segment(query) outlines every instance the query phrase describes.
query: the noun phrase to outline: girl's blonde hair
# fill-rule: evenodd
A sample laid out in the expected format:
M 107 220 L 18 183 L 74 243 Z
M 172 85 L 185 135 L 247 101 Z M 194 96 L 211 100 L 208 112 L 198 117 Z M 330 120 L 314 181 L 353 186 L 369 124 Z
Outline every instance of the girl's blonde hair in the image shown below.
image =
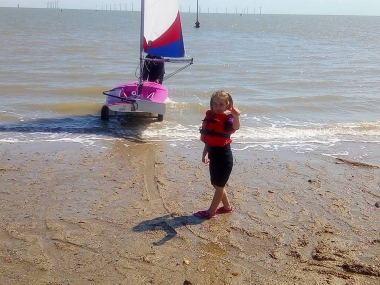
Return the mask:
M 229 92 L 223 90 L 219 90 L 219 91 L 214 92 L 211 97 L 210 102 L 210 110 L 212 110 L 212 103 L 214 98 L 220 98 L 226 100 L 227 104 L 227 108 L 231 108 L 233 105 L 233 101 L 232 97 L 229 93 Z

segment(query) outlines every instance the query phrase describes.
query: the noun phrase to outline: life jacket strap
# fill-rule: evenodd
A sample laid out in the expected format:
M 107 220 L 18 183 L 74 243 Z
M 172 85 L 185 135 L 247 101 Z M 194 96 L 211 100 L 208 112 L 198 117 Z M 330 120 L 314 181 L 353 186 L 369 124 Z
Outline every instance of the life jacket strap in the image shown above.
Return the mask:
M 210 123 L 214 123 L 218 122 L 214 119 L 210 118 L 206 118 L 203 120 L 202 121 Z
M 226 138 L 230 139 L 230 134 L 223 133 L 217 132 L 213 130 L 200 129 L 200 133 L 204 135 L 215 136 Z

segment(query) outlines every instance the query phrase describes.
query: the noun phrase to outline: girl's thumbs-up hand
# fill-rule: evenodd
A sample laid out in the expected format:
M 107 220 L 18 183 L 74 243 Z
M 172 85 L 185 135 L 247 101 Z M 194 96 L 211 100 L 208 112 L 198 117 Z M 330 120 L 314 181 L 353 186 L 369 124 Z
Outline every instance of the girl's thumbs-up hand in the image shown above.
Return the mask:
M 240 116 L 240 112 L 236 107 L 232 106 L 232 112 L 231 112 L 233 116 Z

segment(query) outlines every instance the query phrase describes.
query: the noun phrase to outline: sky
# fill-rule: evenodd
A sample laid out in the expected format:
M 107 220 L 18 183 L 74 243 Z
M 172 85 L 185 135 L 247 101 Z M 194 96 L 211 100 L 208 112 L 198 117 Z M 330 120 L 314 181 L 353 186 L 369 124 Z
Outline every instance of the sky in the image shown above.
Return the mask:
M 319 15 L 363 15 L 380 16 L 380 0 L 179 0 L 180 8 L 181 12 L 196 12 L 197 2 L 200 8 L 199 13 L 238 13 L 259 14 L 261 9 L 261 14 L 296 14 Z M 0 7 L 12 7 L 33 8 L 56 8 L 65 9 L 120 10 L 136 11 L 140 9 L 140 0 L 58 0 L 0 0 Z

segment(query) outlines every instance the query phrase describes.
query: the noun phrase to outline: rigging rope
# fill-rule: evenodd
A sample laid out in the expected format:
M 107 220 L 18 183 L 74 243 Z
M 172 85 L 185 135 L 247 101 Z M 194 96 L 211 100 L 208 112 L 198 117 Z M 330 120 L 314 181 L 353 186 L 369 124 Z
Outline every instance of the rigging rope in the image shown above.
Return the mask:
M 176 71 L 172 72 L 172 73 L 166 76 L 164 76 L 163 81 L 173 76 L 186 68 L 193 64 L 191 61 L 190 63 L 185 66 L 181 68 Z
M 194 63 L 192 62 L 190 62 L 190 63 L 179 69 L 166 76 L 164 76 L 163 81 L 171 77 L 180 72 L 188 67 Z M 137 71 L 139 70 L 140 64 L 138 64 L 137 68 L 136 66 L 135 74 L 136 78 L 139 78 L 138 74 L 137 76 Z

